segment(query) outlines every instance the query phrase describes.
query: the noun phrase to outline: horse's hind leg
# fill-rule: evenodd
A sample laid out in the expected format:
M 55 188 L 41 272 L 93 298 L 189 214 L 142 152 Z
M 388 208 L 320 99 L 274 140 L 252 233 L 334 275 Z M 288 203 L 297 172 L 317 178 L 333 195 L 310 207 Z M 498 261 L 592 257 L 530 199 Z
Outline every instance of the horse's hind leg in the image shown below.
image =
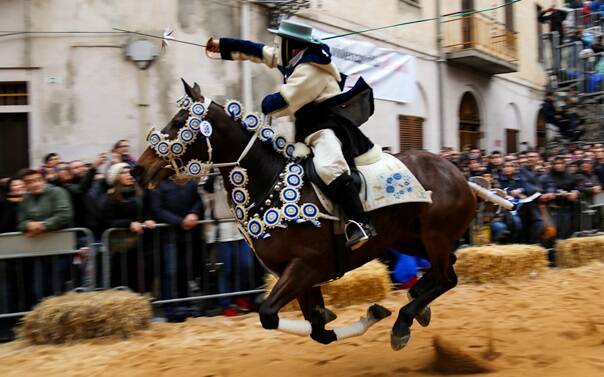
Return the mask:
M 453 266 L 456 258 L 454 254 L 448 252 L 447 257 L 448 257 L 447 278 L 439 277 L 438 272 L 434 271 L 434 275 L 428 275 L 425 285 L 420 286 L 414 293 L 418 295 L 400 310 L 398 317 L 393 327 L 391 335 L 391 345 L 394 350 L 400 350 L 408 343 L 410 336 L 410 328 L 415 317 L 435 299 L 452 288 L 457 284 L 457 278 Z M 437 241 L 433 244 L 438 244 L 443 248 L 440 250 L 448 250 L 447 246 L 442 242 Z
M 432 270 L 428 270 L 408 292 L 409 301 L 411 301 L 418 297 L 422 294 L 427 292 L 433 283 L 433 274 Z M 414 317 L 417 321 L 422 327 L 426 327 L 430 324 L 431 318 L 431 308 L 427 306 L 420 310 L 420 312 Z

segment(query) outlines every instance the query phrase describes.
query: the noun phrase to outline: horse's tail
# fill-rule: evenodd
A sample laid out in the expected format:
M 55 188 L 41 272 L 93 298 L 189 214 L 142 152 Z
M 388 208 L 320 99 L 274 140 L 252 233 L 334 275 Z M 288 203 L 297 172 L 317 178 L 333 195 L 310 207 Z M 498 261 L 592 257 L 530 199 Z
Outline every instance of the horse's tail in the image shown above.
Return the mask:
M 508 210 L 512 209 L 514 205 L 509 201 L 503 198 L 484 188 L 473 182 L 468 182 L 469 185 L 474 192 L 480 197 L 484 200 L 493 203 L 502 207 Z

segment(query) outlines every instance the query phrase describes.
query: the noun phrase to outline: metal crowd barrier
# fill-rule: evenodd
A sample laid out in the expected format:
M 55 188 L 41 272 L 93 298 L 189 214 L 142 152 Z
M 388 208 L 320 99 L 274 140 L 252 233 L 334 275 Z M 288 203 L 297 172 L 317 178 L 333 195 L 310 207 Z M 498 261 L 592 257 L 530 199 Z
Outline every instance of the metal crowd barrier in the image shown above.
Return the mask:
M 241 270 L 238 250 L 233 253 L 233 279 L 228 281 L 233 288 L 228 292 L 218 292 L 218 279 L 230 279 L 220 275 L 224 266 L 219 262 L 220 256 L 216 249 L 217 242 L 212 243 L 213 250 L 205 241 L 205 227 L 225 222 L 234 222 L 234 219 L 216 220 L 203 220 L 198 222 L 198 226 L 190 231 L 183 231 L 167 224 L 156 224 L 155 229 L 145 229 L 144 235 L 138 236 L 123 228 L 109 228 L 102 234 L 102 285 L 103 289 L 125 286 L 140 293 L 151 293 L 156 299 L 151 303 L 158 305 L 186 302 L 243 295 L 256 294 L 264 292 L 255 282 L 255 257 L 251 255 L 251 261 L 243 276 L 236 272 Z M 171 263 L 166 263 L 168 258 L 172 258 Z M 186 292 L 181 289 L 184 283 Z
M 571 215 L 569 233 L 571 238 L 575 234 L 600 231 L 604 225 L 604 193 L 601 193 L 588 200 L 584 195 L 581 195 L 580 200 L 570 207 L 570 211 Z M 479 246 L 489 244 L 493 242 L 490 226 L 494 213 L 492 204 L 488 204 L 481 200 L 478 203 L 475 216 L 468 230 L 464 246 Z M 556 224 L 556 206 L 548 206 L 547 208 L 551 219 Z
M 0 319 L 4 318 L 19 317 L 27 313 L 33 305 L 46 296 L 71 290 L 80 285 L 90 289 L 96 286 L 95 250 L 93 246 L 94 237 L 92 232 L 86 228 L 71 228 L 42 234 L 30 238 L 19 232 L 0 234 Z M 80 278 L 79 284 L 74 283 L 76 278 Z
M 581 42 L 571 42 L 569 43 L 561 44 L 554 50 L 554 65 L 559 87 L 566 86 L 575 86 L 578 92 L 582 91 L 580 87 L 583 77 L 583 71 L 581 63 L 580 54 L 583 48 Z
M 582 57 L 581 61 L 583 74 L 583 91 L 582 95 L 585 97 L 604 95 L 604 59 L 603 61 L 604 53 L 600 52 L 589 56 Z

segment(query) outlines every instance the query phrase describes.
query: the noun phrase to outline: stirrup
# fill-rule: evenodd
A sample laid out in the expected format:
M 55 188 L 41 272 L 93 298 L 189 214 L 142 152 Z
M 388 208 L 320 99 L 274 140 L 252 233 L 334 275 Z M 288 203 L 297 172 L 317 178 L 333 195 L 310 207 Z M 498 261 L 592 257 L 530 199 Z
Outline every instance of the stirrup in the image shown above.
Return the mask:
M 346 247 L 352 250 L 356 250 L 362 246 L 368 241 L 371 236 L 375 235 L 375 231 L 372 231 L 371 226 L 363 224 L 353 220 L 349 220 L 345 226 Z M 357 228 L 356 231 L 355 229 L 349 237 L 349 226 L 353 226 Z M 368 229 L 365 227 L 368 226 Z

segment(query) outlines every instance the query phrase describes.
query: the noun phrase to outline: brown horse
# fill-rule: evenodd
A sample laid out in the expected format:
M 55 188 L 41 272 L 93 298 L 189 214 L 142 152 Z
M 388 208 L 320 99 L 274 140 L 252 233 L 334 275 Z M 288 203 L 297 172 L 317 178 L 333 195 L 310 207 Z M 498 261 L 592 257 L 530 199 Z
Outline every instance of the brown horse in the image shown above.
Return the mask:
M 411 301 L 401 308 L 391 334 L 391 346 L 398 351 L 407 344 L 414 318 L 425 327 L 430 320 L 429 303 L 456 285 L 457 279 L 454 269 L 456 243 L 465 232 L 475 213 L 476 197 L 464 177 L 454 165 L 439 156 L 424 151 L 412 151 L 397 155 L 418 179 L 426 190 L 432 191 L 432 203 L 406 203 L 375 210 L 369 215 L 379 234 L 358 250 L 345 252 L 343 260 L 334 246 L 334 222 L 324 220 L 319 228 L 309 223 L 293 224 L 284 229 L 275 229 L 270 238 L 253 240 L 253 249 L 263 264 L 279 276 L 277 283 L 259 309 L 262 326 L 267 329 L 277 329 L 301 335 L 309 335 L 315 340 L 325 344 L 348 337 L 362 334 L 374 323 L 390 314 L 387 309 L 374 305 L 369 309 L 367 318 L 359 324 L 338 330 L 327 330 L 324 325 L 334 317 L 324 306 L 320 284 L 335 278 L 339 266 L 349 271 L 383 255 L 390 245 L 406 254 L 424 257 L 430 261 L 432 267 L 409 292 Z M 212 103 L 204 116 L 214 126 L 211 138 L 213 163 L 237 161 L 250 140 L 252 134 L 243 130 L 238 121 L 232 119 L 219 104 Z M 252 202 L 265 200 L 262 196 L 282 170 L 287 160 L 264 143 L 255 142 L 239 165 L 247 169 L 250 180 L 248 186 Z M 139 159 L 135 174 L 142 185 L 152 187 L 175 172 L 168 168 L 166 161 L 158 157 L 153 149 L 148 148 Z M 306 321 L 280 321 L 278 313 L 281 308 L 294 299 L 298 300 Z M 199 137 L 179 159 L 184 163 L 194 159 L 209 160 L 208 147 Z M 189 114 L 187 110 L 181 109 L 162 131 L 170 138 L 175 138 L 177 132 L 184 124 Z M 322 208 L 311 186 L 307 183 L 301 192 L 302 202 L 311 202 Z M 205 102 L 198 85 L 191 87 L 183 80 L 187 95 L 195 101 Z M 222 167 L 220 171 L 230 195 L 234 187 L 229 182 L 229 169 Z

